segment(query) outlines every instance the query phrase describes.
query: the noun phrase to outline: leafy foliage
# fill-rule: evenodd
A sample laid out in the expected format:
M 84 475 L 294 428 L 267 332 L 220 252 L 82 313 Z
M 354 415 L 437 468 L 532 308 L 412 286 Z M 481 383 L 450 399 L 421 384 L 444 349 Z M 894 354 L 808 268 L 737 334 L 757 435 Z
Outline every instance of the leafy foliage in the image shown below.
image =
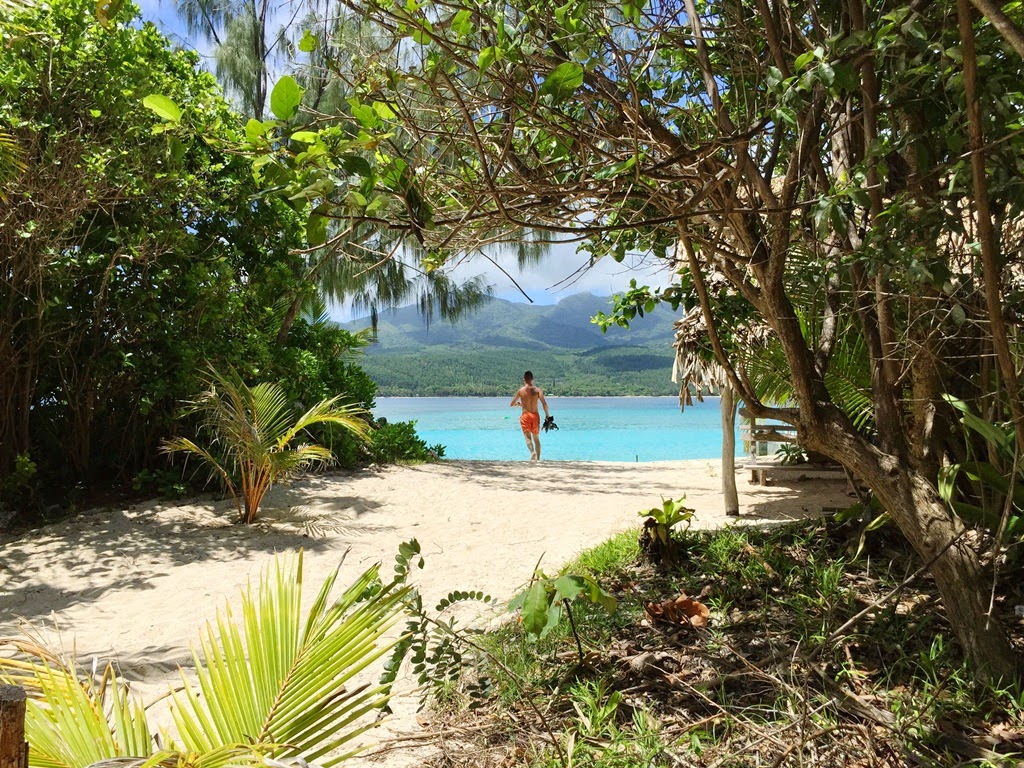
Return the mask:
M 965 402 L 948 395 L 946 399 L 961 415 L 961 421 L 967 433 L 977 436 L 988 449 L 989 460 L 976 459 L 952 463 L 942 468 L 939 475 L 939 493 L 965 519 L 984 526 L 995 535 L 1019 542 L 1024 536 L 1024 464 L 1015 454 L 1015 427 L 1011 424 L 993 424 L 974 414 Z M 971 442 L 967 441 L 968 450 L 972 450 Z
M 430 685 L 435 692 L 456 678 L 462 672 L 464 640 L 457 626 L 457 618 L 447 613 L 456 606 L 469 602 L 479 603 L 486 606 L 495 603 L 490 597 L 479 591 L 453 591 L 439 601 L 433 614 L 425 610 L 421 596 L 417 591 L 410 595 L 406 606 L 409 616 L 404 633 L 386 664 L 380 682 L 388 686 L 396 679 L 403 660 L 409 658 L 412 665 L 412 672 L 420 685 Z M 400 545 L 395 565 L 396 578 L 404 579 L 412 568 L 422 568 L 424 563 L 418 541 L 414 539 Z M 475 630 L 465 630 L 471 635 Z
M 551 231 L 572 234 L 593 257 L 624 261 L 629 253 L 650 253 L 681 273 L 681 285 L 668 296 L 703 318 L 710 353 L 750 412 L 797 426 L 802 446 L 835 459 L 864 479 L 926 562 L 942 555 L 933 570 L 945 598 L 958 607 L 949 616 L 977 668 L 1008 675 L 1018 665 L 1004 632 L 988 615 L 976 552 L 953 545 L 963 528 L 936 491 L 942 459 L 959 453 L 964 430 L 941 396 L 945 391 L 1023 421 L 1024 400 L 1019 384 L 1019 304 L 1024 208 L 1021 59 L 985 16 L 979 18 L 966 0 L 951 6 L 848 2 L 826 5 L 796 0 L 779 7 L 734 0 L 700 4 L 591 2 L 551 6 L 531 0 L 387 3 L 341 0 L 387 42 L 352 74 L 338 73 L 355 91 L 352 130 L 362 137 L 338 148 L 338 155 L 360 154 L 369 167 L 360 172 L 363 198 L 378 199 L 386 226 L 419 238 L 431 269 L 537 223 Z M 289 190 L 301 191 L 317 170 L 295 154 L 287 159 Z M 637 289 L 620 316 L 648 314 L 650 298 Z M 362 215 L 343 204 L 339 216 Z M 394 57 L 406 45 L 417 55 Z
M 556 576 L 550 578 L 539 568 L 534 574 L 529 585 L 521 592 L 510 600 L 508 607 L 511 611 L 519 610 L 524 631 L 536 639 L 542 639 L 558 625 L 564 612 L 568 618 L 577 642 L 577 651 L 582 664 L 583 658 L 582 642 L 576 632 L 571 605 L 576 599 L 582 599 L 600 607 L 610 614 L 616 610 L 617 600 L 601 586 L 593 576 L 587 573 L 579 574 L 564 571 Z
M 444 446 L 429 446 L 416 435 L 415 422 L 378 422 L 372 432 L 368 446 L 370 458 L 377 463 L 394 463 L 402 461 L 428 461 L 443 458 Z
M 187 433 L 193 424 L 179 422 L 179 403 L 199 392 L 207 365 L 236 369 L 243 378 L 280 382 L 290 401 L 310 404 L 342 392 L 358 408 L 372 409 L 375 385 L 355 364 L 363 340 L 313 316 L 298 316 L 286 340 L 276 341 L 288 306 L 281 297 L 311 294 L 304 257 L 293 249 L 304 241 L 304 219 L 288 202 L 257 194 L 249 162 L 230 150 L 241 140 L 241 124 L 193 53 L 173 49 L 153 25 L 128 23 L 137 10 L 125 4 L 107 30 L 91 19 L 94 6 L 89 0 L 61 0 L 47 4 L 16 4 L 0 21 L 9 44 L 0 49 L 0 123 L 17 143 L 25 169 L 3 186 L 9 202 L 0 209 L 0 368 L 21 373 L 0 378 L 0 478 L 14 471 L 16 455 L 27 455 L 37 466 L 40 487 L 50 496 L 81 483 L 107 486 L 167 469 L 158 445 L 165 435 Z M 314 432 L 349 467 L 366 459 L 358 439 L 325 427 Z
M 621 601 L 613 618 L 596 609 L 576 612 L 577 629 L 592 642 L 586 666 L 577 664 L 568 627 L 535 643 L 520 624 L 507 623 L 475 640 L 490 651 L 482 667 L 468 669 L 458 692 L 475 693 L 482 678 L 489 682 L 485 698 L 473 697 L 470 706 L 483 709 L 476 758 L 498 763 L 504 759 L 535 768 L 561 764 L 546 729 L 552 729 L 575 764 L 604 768 L 625 768 L 639 765 L 797 763 L 785 734 L 809 726 L 817 736 L 804 761 L 818 765 L 828 755 L 844 766 L 870 756 L 879 764 L 900 764 L 907 749 L 926 756 L 937 766 L 970 760 L 968 751 L 987 744 L 994 762 L 1015 759 L 1024 725 L 1024 699 L 1004 686 L 986 688 L 965 668 L 962 654 L 953 642 L 933 585 L 927 577 L 902 583 L 921 563 L 892 530 L 874 532 L 867 544 L 871 558 L 849 558 L 848 527 L 821 520 L 781 526 L 738 527 L 692 532 L 692 557 L 679 569 L 652 568 L 639 561 L 635 531 L 626 531 L 580 557 L 598 568 L 592 574 Z M 681 592 L 704 595 L 712 619 L 706 626 L 671 629 L 652 620 L 647 608 Z M 997 601 L 1019 593 L 1019 568 L 1000 576 Z M 869 723 L 890 723 L 869 737 L 860 736 Z M 884 620 L 872 621 L 861 612 L 870 605 Z M 963 735 L 958 744 L 946 737 L 953 731 Z M 520 725 L 514 730 L 505 724 L 513 716 Z M 537 718 L 526 697 L 545 715 Z M 632 700 L 638 685 L 647 695 Z
M 693 508 L 685 507 L 685 497 L 677 499 L 663 499 L 662 506 L 639 512 L 640 516 L 645 518 L 639 542 L 640 548 L 654 563 L 672 564 L 678 561 L 682 553 L 682 545 L 677 527 L 681 522 L 686 524 L 684 531 L 689 528 L 695 512 Z

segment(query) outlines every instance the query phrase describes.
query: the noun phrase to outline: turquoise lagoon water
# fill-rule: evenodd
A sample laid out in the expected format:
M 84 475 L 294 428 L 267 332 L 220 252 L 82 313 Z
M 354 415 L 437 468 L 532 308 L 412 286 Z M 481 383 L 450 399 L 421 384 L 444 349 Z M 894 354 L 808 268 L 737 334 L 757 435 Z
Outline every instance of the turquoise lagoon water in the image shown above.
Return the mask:
M 720 400 L 706 397 L 703 403 L 695 402 L 681 414 L 676 397 L 548 397 L 548 404 L 560 430 L 541 433 L 542 457 L 549 460 L 640 462 L 690 459 L 719 458 L 721 454 Z M 404 397 L 378 398 L 375 415 L 393 421 L 415 421 L 418 434 L 430 445 L 440 443 L 446 446 L 445 458 L 477 460 L 527 460 L 529 456 L 518 422 L 520 409 L 508 407 L 511 396 L 504 398 L 446 397 Z

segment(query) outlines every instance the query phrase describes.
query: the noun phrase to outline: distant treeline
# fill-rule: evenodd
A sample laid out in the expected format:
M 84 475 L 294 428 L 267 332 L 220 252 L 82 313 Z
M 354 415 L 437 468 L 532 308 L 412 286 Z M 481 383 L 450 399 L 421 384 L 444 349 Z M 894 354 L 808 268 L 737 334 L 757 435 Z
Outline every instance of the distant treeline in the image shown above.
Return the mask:
M 380 352 L 367 354 L 362 361 L 364 370 L 378 384 L 378 396 L 510 396 L 520 384 L 523 372 L 528 369 L 534 372 L 538 385 L 549 392 L 564 396 L 675 395 L 679 389 L 671 380 L 671 350 L 640 347 L 625 347 L 587 351 L 565 351 L 510 349 L 475 349 L 463 350 L 447 347 L 416 352 Z

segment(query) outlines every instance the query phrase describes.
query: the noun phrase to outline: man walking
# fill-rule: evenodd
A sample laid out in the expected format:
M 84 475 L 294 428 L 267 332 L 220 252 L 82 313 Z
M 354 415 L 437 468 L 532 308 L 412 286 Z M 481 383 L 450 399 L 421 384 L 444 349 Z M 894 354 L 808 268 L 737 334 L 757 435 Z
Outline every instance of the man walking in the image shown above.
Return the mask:
M 546 418 L 550 416 L 549 410 L 542 390 L 533 384 L 533 373 L 527 370 L 524 374 L 524 385 L 515 394 L 509 407 L 521 406 L 522 412 L 520 423 L 532 460 L 540 460 L 541 454 L 541 446 L 539 438 L 540 420 L 538 409 L 538 400 L 543 407 Z

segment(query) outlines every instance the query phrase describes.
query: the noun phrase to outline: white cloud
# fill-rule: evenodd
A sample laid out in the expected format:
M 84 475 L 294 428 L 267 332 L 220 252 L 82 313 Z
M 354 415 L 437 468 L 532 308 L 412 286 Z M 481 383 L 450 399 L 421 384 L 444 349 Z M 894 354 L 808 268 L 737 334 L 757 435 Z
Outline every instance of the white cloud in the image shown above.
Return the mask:
M 514 257 L 495 257 L 502 270 L 481 257 L 469 258 L 450 273 L 457 280 L 483 274 L 486 282 L 493 286 L 496 297 L 516 301 L 527 301 L 516 284 L 537 304 L 553 304 L 566 297 L 578 293 L 588 292 L 598 295 L 611 295 L 627 289 L 632 278 L 640 284 L 661 287 L 669 285 L 671 274 L 666 263 L 650 256 L 644 257 L 629 255 L 621 264 L 606 256 L 591 266 L 588 255 L 576 252 L 574 244 L 562 243 L 554 246 L 540 263 L 519 268 Z

